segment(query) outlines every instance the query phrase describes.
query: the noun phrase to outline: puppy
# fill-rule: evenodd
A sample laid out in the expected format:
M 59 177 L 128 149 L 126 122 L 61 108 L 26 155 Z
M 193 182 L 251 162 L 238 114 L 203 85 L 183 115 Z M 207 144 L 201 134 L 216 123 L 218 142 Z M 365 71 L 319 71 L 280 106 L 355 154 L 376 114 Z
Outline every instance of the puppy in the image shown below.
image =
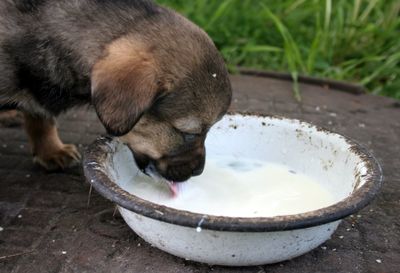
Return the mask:
M 17 109 L 24 114 L 25 124 L 35 161 L 47 169 L 66 168 L 80 159 L 76 146 L 62 143 L 58 136 L 54 117 L 74 106 L 88 104 L 93 106 L 100 120 L 110 135 L 118 137 L 130 147 L 140 167 L 144 169 L 150 164 L 166 179 L 178 182 L 186 180 L 193 175 L 201 175 L 205 160 L 204 142 L 209 128 L 226 113 L 231 99 L 231 88 L 224 62 L 210 38 L 202 30 L 186 19 L 173 11 L 145 0 L 5 0 L 0 2 L 0 103 L 2 107 Z

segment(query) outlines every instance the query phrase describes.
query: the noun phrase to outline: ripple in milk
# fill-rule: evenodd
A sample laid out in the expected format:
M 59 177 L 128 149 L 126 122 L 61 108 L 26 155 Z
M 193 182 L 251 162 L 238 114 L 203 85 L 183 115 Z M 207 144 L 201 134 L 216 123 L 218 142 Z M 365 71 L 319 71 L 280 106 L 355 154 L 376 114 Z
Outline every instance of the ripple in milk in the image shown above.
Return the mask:
M 165 184 L 155 180 L 143 174 L 138 174 L 126 190 L 131 193 L 149 201 L 177 209 L 199 213 L 219 216 L 242 217 L 270 217 L 280 215 L 290 215 L 314 210 L 331 205 L 335 202 L 333 196 L 322 186 L 318 182 L 303 174 L 297 173 L 283 165 L 256 160 L 222 156 L 208 158 L 203 174 L 180 184 L 177 197 L 173 197 Z

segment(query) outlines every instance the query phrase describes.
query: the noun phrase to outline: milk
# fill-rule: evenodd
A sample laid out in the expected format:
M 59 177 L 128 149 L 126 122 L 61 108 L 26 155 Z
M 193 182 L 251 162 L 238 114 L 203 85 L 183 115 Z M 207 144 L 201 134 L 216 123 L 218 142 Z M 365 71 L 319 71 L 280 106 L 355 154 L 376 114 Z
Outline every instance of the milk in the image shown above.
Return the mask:
M 332 195 L 316 181 L 305 175 L 278 164 L 250 159 L 220 156 L 208 158 L 203 174 L 192 178 L 186 182 L 179 184 L 179 194 L 173 198 L 166 184 L 139 173 L 128 187 L 127 191 L 149 201 L 176 209 L 211 215 L 237 217 L 270 217 L 280 215 L 288 215 L 306 212 L 332 205 L 335 201 Z

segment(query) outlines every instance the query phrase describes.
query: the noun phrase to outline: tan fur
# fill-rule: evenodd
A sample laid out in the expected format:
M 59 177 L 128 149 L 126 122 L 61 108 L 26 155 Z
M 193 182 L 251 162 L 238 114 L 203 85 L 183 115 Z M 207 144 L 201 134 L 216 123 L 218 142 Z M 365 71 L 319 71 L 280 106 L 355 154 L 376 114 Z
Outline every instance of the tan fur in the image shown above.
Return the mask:
M 13 127 L 18 126 L 22 124 L 22 116 L 18 111 L 14 110 L 10 110 L 8 111 L 0 111 L 0 125 L 4 126 L 5 127 Z
M 175 127 L 183 132 L 191 134 L 201 134 L 203 129 L 202 123 L 200 119 L 196 117 L 192 116 L 187 116 L 189 117 L 180 118 L 174 121 L 173 122 L 173 123 Z
M 124 142 L 127 143 L 135 152 L 148 155 L 154 159 L 159 159 L 165 155 L 169 153 L 169 151 L 174 149 L 175 145 L 177 147 L 182 144 L 179 140 L 179 137 L 175 136 L 172 129 L 168 123 L 164 123 L 151 118 L 147 116 L 143 116 L 140 120 L 135 126 L 134 129 L 127 134 L 119 138 Z
M 6 119 L 15 118 L 18 114 L 19 113 L 15 110 L 10 110 L 8 111 L 1 111 L 0 114 L 0 119 Z
M 27 112 L 32 114 L 33 115 L 37 115 L 51 117 L 51 114 L 42 107 L 40 105 L 29 91 L 30 90 L 23 89 L 18 92 L 10 96 L 4 97 L 0 96 L 0 105 L 15 104 L 19 109 L 23 109 L 24 112 Z
M 94 66 L 91 77 L 92 85 L 92 101 L 101 120 L 108 130 L 116 135 L 127 133 L 133 126 L 139 118 L 143 111 L 149 107 L 154 99 L 158 90 L 156 64 L 154 59 L 148 48 L 141 43 L 127 37 L 123 37 L 111 43 L 106 50 L 106 56 L 98 61 Z
M 176 153 L 181 150 L 182 145 L 184 145 L 184 141 L 179 133 L 177 133 L 169 123 L 158 121 L 147 116 L 145 116 L 135 125 L 134 129 L 127 134 L 119 138 L 134 150 L 135 152 L 148 155 L 153 159 L 158 160 L 171 154 Z M 201 147 L 205 137 L 199 137 L 198 140 L 193 142 L 190 149 L 194 151 L 199 147 Z
M 68 144 L 63 144 L 58 135 L 54 119 L 46 119 L 34 117 L 24 113 L 25 121 L 25 128 L 29 138 L 29 142 L 34 156 L 34 161 L 49 170 L 68 167 L 80 161 L 80 156 L 75 146 Z

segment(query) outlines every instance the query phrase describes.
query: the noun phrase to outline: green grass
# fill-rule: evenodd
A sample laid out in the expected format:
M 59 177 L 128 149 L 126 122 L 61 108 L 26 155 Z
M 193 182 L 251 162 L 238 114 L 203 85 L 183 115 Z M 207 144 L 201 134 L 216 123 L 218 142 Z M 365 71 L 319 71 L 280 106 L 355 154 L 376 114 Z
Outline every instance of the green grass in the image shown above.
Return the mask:
M 227 0 L 158 0 L 157 2 L 181 12 L 204 29 L 212 38 L 222 53 L 232 71 L 239 66 L 278 71 L 289 71 L 294 79 L 299 75 L 309 75 L 359 83 L 368 88 L 371 93 L 400 98 L 400 0 Z

